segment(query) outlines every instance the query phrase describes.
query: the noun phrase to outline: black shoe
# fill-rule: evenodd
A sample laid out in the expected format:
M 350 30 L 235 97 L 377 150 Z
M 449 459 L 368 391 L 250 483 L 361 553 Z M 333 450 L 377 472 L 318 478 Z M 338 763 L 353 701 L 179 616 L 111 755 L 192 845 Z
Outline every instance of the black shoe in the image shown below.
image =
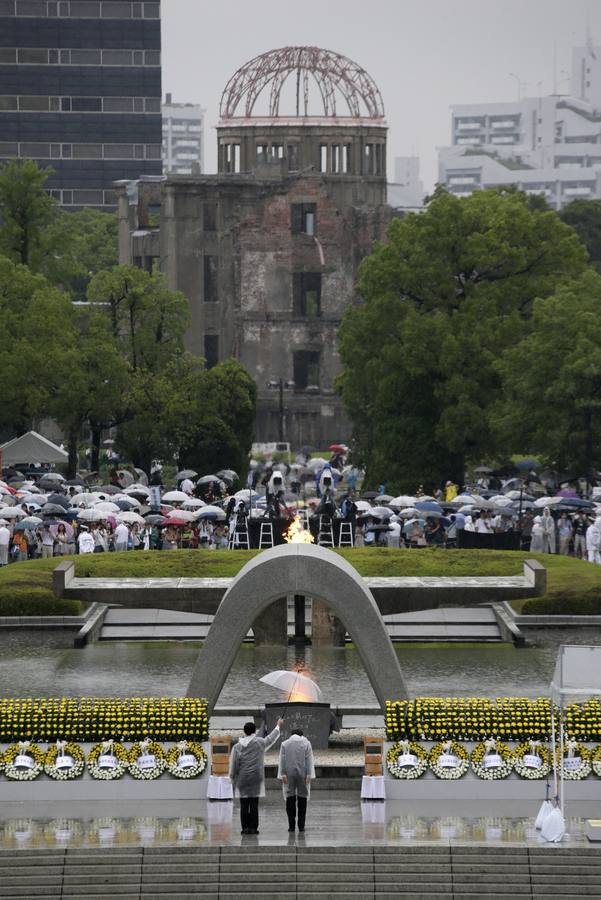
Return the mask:
M 259 834 L 259 830 L 257 829 L 252 829 L 254 830 L 249 830 L 249 834 L 257 835 Z
M 304 827 L 299 827 L 298 829 L 299 833 L 304 833 L 305 829 Z
M 241 832 L 242 835 L 246 835 L 252 833 L 247 829 L 242 829 Z
M 288 831 L 293 833 L 294 831 L 295 833 L 295 827 L 293 826 L 288 828 Z

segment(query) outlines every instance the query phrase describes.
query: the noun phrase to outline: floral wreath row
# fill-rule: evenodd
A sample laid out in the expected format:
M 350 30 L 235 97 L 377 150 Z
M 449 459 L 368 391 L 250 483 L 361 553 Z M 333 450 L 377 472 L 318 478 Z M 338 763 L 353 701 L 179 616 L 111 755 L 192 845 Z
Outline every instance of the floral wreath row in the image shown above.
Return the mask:
M 99 742 L 92 747 L 86 758 L 83 750 L 76 742 L 58 741 L 46 751 L 34 742 L 22 741 L 12 745 L 0 756 L 0 768 L 9 779 L 19 781 L 33 781 L 44 771 L 51 779 L 62 781 L 72 780 L 82 776 L 86 765 L 91 776 L 99 780 L 117 780 L 127 772 L 137 780 L 155 780 L 166 769 L 173 777 L 184 779 L 199 777 L 207 767 L 207 755 L 200 743 L 182 740 L 166 751 L 159 742 L 146 740 L 134 743 L 129 752 L 122 743 L 111 740 Z
M 507 778 L 513 770 L 521 777 L 530 780 L 544 779 L 549 775 L 552 765 L 552 752 L 539 741 L 523 741 L 512 751 L 505 742 L 491 738 L 478 743 L 470 753 L 461 743 L 449 740 L 437 743 L 429 752 L 416 742 L 406 740 L 398 742 L 388 750 L 386 761 L 388 771 L 396 779 L 413 780 L 421 777 L 429 767 L 437 778 L 445 780 L 462 778 L 470 767 L 479 778 L 486 780 L 499 780 Z M 568 741 L 564 748 L 562 767 L 559 748 L 555 760 L 558 770 L 563 769 L 563 777 L 567 780 L 582 780 L 592 771 L 601 778 L 601 743 L 591 751 L 580 742 Z

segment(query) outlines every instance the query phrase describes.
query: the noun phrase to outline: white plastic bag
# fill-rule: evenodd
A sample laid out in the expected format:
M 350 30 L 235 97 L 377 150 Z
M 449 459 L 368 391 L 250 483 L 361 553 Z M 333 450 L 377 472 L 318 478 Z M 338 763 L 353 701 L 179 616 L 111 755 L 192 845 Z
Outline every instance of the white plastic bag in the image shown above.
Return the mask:
M 565 834 L 565 821 L 560 809 L 555 807 L 547 817 L 541 829 L 541 834 L 544 839 L 549 842 L 560 842 Z
M 535 822 L 535 828 L 538 830 L 542 829 L 543 825 L 550 814 L 554 808 L 553 803 L 549 800 L 544 800 L 540 808 L 537 816 Z

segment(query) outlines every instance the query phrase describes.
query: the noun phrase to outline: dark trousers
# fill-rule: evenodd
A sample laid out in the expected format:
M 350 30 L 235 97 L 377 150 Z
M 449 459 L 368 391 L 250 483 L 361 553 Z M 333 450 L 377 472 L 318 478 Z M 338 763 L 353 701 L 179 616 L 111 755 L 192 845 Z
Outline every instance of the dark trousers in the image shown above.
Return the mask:
M 294 829 L 295 827 L 298 808 L 298 826 L 299 830 L 304 831 L 307 806 L 307 798 L 292 794 L 286 798 L 286 810 L 288 818 L 289 828 Z
M 259 797 L 240 797 L 240 808 L 241 830 L 255 831 L 258 830 L 259 818 Z

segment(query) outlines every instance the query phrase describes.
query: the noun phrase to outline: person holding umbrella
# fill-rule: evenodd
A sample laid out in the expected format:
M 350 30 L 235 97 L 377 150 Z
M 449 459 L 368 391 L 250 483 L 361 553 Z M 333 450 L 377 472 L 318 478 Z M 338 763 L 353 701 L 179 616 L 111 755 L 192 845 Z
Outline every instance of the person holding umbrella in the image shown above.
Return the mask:
M 244 735 L 235 745 L 231 753 L 229 775 L 236 793 L 240 798 L 241 833 L 245 835 L 258 834 L 259 816 L 259 798 L 265 795 L 264 772 L 264 753 L 278 740 L 284 720 L 280 717 L 271 733 L 263 738 L 256 735 L 256 726 L 254 722 L 247 722 L 243 727 Z

